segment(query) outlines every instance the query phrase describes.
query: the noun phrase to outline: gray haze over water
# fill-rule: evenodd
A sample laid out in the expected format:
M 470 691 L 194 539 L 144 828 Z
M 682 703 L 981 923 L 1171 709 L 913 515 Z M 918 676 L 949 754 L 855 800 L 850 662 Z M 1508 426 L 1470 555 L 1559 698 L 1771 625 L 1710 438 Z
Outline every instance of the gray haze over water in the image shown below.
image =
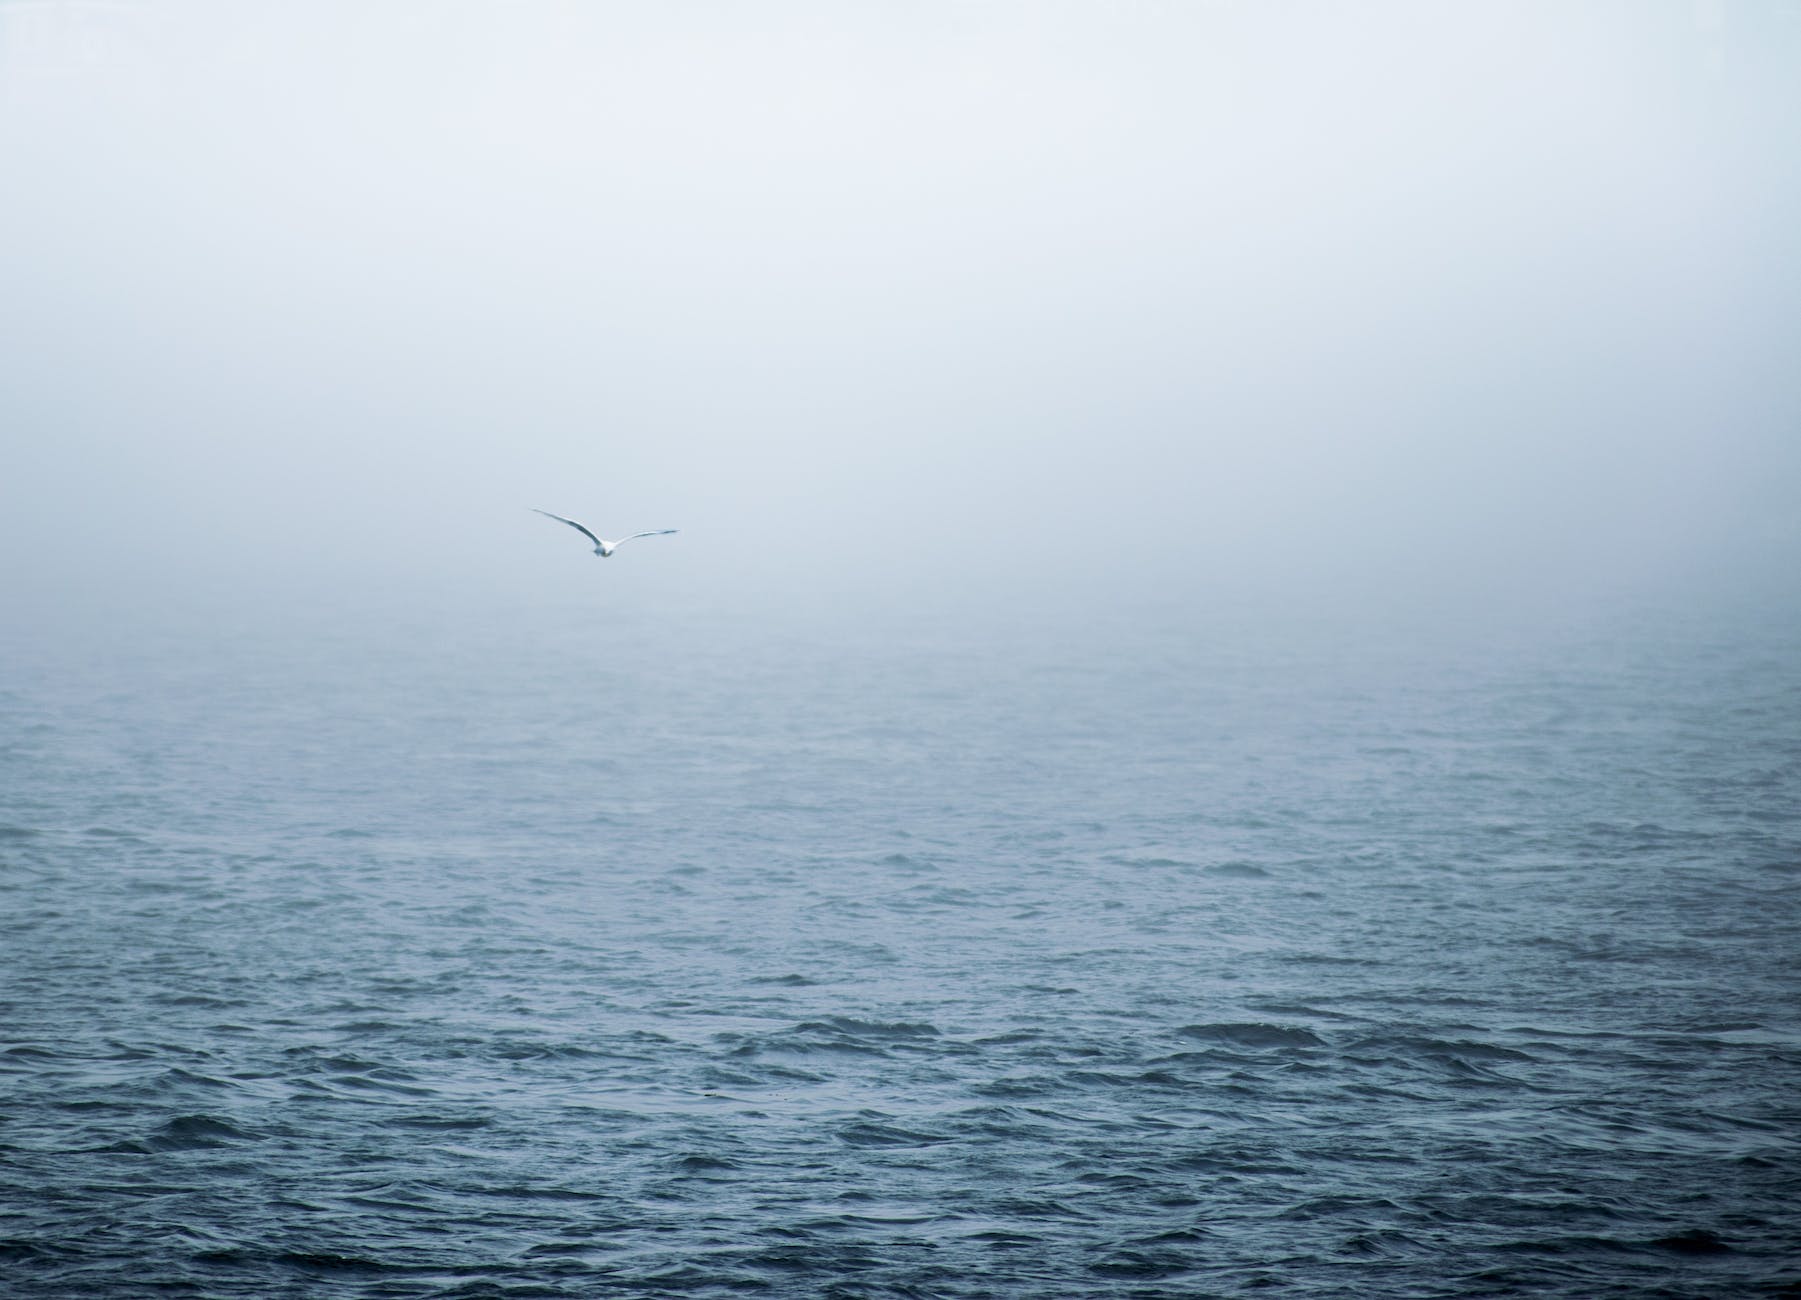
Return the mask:
M 1511 604 L 1793 585 L 1801 456 L 1791 341 L 1801 335 L 1798 18 L 1789 4 L 672 4 L 7 3 L 0 5 L 0 411 L 8 447 L 0 514 L 8 597 L 65 609 L 123 598 L 228 605 L 303 589 L 558 597 L 591 574 L 523 508 L 536 505 L 620 531 L 675 525 L 685 536 L 605 575 L 608 601 L 665 600 L 982 606 L 1150 597 L 1181 606 L 1225 592 Z
M 1722 1295 L 1795 1285 L 1801 830 L 1801 8 L 1782 3 L 305 4 L 0 0 L 0 632 L 0 1295 L 434 1297 L 769 1294 L 842 1297 Z M 535 506 L 620 534 L 677 527 L 604 561 Z

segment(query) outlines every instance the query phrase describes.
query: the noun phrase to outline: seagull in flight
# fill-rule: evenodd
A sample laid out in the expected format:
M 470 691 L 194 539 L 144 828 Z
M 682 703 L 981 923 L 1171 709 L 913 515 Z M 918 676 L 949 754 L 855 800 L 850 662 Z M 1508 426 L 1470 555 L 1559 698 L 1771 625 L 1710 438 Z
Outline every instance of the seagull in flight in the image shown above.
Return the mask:
M 536 512 L 563 523 L 577 530 L 594 543 L 594 555 L 603 558 L 609 557 L 626 541 L 641 537 L 673 534 L 679 531 L 674 529 L 657 530 L 635 533 L 615 541 L 602 539 L 579 522 L 545 511 L 532 508 Z

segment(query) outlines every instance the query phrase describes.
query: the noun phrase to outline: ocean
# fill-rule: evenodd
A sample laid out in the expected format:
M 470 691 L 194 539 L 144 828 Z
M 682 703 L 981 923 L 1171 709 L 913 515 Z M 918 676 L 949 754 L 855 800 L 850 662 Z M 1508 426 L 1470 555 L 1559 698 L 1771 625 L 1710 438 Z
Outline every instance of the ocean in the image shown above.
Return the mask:
M 1801 1292 L 1801 656 L 1792 619 L 1659 609 L 1479 633 L 1259 615 L 802 618 L 572 603 L 501 609 L 332 609 L 96 628 L 83 638 L 16 626 L 0 640 L 0 1292 L 17 1297 L 1198 1297 L 1731 1296 Z

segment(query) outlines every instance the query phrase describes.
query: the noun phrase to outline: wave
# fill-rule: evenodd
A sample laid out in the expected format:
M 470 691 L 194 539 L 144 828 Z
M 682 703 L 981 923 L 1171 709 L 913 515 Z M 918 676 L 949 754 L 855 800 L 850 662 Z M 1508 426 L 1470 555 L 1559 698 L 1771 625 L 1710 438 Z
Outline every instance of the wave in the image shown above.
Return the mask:
M 1256 1022 L 1221 1022 L 1181 1026 L 1176 1032 L 1184 1037 L 1238 1047 L 1269 1048 L 1322 1047 L 1326 1041 L 1305 1028 Z

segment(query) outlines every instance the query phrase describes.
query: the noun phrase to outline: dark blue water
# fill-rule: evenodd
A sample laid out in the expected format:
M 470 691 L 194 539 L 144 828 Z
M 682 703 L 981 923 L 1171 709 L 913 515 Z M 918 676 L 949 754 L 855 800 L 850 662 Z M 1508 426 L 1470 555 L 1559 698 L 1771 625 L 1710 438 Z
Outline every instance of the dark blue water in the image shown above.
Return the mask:
M 1746 1295 L 1800 1284 L 1801 665 L 1790 626 L 1654 615 L 1497 638 L 1219 622 L 805 627 L 566 610 L 218 621 L 186 629 L 122 628 L 84 645 L 15 629 L 0 694 L 0 1293 L 23 1296 L 515 1297 L 755 1294 L 840 1297 Z

